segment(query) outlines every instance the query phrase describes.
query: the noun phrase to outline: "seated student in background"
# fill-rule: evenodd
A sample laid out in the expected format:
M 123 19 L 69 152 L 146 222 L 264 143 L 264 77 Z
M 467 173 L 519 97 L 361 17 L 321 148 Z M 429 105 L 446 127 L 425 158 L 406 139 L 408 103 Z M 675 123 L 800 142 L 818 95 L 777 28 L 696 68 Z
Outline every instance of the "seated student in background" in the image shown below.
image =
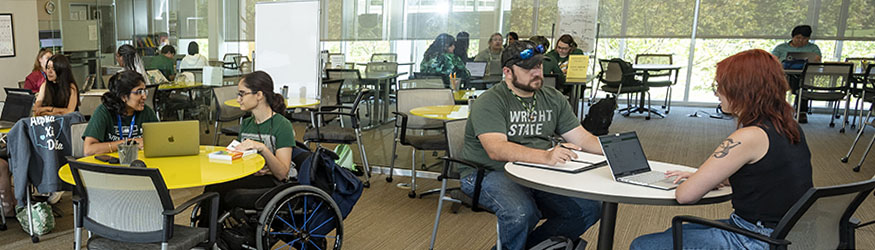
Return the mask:
M 482 180 L 480 205 L 494 211 L 498 222 L 502 245 L 506 250 L 528 249 L 549 237 L 561 235 L 575 240 L 599 219 L 601 203 L 597 201 L 565 196 L 525 187 L 510 180 L 503 172 L 506 162 L 521 161 L 549 165 L 566 162 L 578 156 L 569 148 L 602 154 L 598 139 L 583 128 L 572 111 L 572 107 L 558 91 L 552 88 L 543 88 L 541 62 L 543 55 L 535 51 L 536 45 L 530 41 L 518 41 L 505 48 L 501 60 L 504 64 L 504 82 L 497 84 L 482 94 L 472 106 L 466 128 L 462 158 L 480 164 L 489 169 Z M 461 168 L 461 188 L 469 197 L 473 195 L 477 172 L 470 168 Z M 554 147 L 552 141 L 553 136 L 561 136 L 567 143 Z M 541 218 L 547 219 L 544 223 L 537 227 Z
M 173 81 L 175 77 L 176 73 L 176 60 L 173 58 L 176 54 L 176 49 L 171 45 L 164 45 L 161 49 L 161 55 L 155 56 L 151 61 L 150 69 L 157 69 L 164 75 L 167 80 Z
M 243 76 L 238 85 L 237 101 L 240 105 L 241 110 L 251 112 L 252 116 L 244 119 L 241 125 L 240 133 L 237 139 L 242 142 L 235 149 L 239 151 L 256 150 L 265 160 L 265 167 L 254 174 L 234 181 L 206 186 L 204 192 L 219 192 L 221 202 L 219 212 L 221 214 L 240 204 L 254 204 L 256 197 L 245 196 L 254 200 L 250 201 L 242 201 L 234 197 L 229 197 L 229 193 L 233 190 L 258 189 L 266 189 L 274 187 L 283 183 L 289 179 L 297 176 L 296 165 L 292 163 L 293 155 L 304 154 L 306 150 L 294 148 L 295 144 L 295 137 L 292 124 L 282 115 L 286 108 L 283 97 L 279 94 L 274 92 L 274 83 L 269 75 L 263 71 L 257 71 Z M 208 203 L 202 203 L 202 211 L 208 211 Z M 203 217 L 208 213 L 202 213 Z
M 574 40 L 572 36 L 568 34 L 564 34 L 558 39 L 556 48 L 545 55 L 549 57 L 558 64 L 563 73 L 567 73 L 567 66 L 569 55 L 575 54 L 575 55 L 579 54 L 582 55 L 583 51 L 577 48 L 577 44 Z
M 457 34 L 456 39 L 454 53 L 457 56 L 464 62 L 466 63 L 473 60 L 468 56 L 469 40 L 469 33 L 462 31 Z
M 502 72 L 501 58 L 502 46 L 502 34 L 498 33 L 492 34 L 488 43 L 488 47 L 480 52 L 475 56 L 474 61 L 481 62 L 487 62 L 486 75 L 500 75 Z
M 46 49 L 41 49 L 38 53 L 31 73 L 26 77 L 25 82 L 24 88 L 28 89 L 35 93 L 39 92 L 40 88 L 46 80 L 45 71 L 46 71 L 45 66 L 49 58 L 53 56 L 53 54 L 50 50 Z
M 675 182 L 686 179 L 675 191 L 677 201 L 682 204 L 695 203 L 711 190 L 731 184 L 733 191 L 731 196 L 734 212 L 723 222 L 768 236 L 774 229 L 779 221 L 790 208 L 812 185 L 811 155 L 802 129 L 793 118 L 794 109 L 785 101 L 785 93 L 789 88 L 780 63 L 774 56 L 763 50 L 755 49 L 742 52 L 727 58 L 717 64 L 716 75 L 716 94 L 721 101 L 724 112 L 730 112 L 735 116 L 738 129 L 722 142 L 711 156 L 694 172 L 667 171 L 667 177 L 676 177 Z M 719 229 L 693 224 L 683 224 L 684 249 L 769 249 L 768 245 L 764 242 Z M 672 229 L 664 232 L 641 236 L 632 242 L 631 249 L 670 249 L 672 245 Z
M 33 107 L 34 116 L 57 115 L 62 115 L 76 111 L 79 102 L 78 87 L 74 81 L 69 62 L 65 56 L 59 54 L 51 57 L 47 62 L 45 67 L 47 80 L 45 84 L 41 85 Z
M 566 78 L 565 74 L 559 67 L 558 63 L 549 57 L 545 57 L 543 61 L 542 72 L 545 75 L 549 74 L 557 76 L 556 83 L 556 89 L 561 91 L 563 94 L 568 95 L 571 91 L 570 86 L 566 86 L 564 85 Z M 538 45 L 541 45 L 545 51 L 549 49 L 550 43 L 546 37 L 542 36 L 534 36 L 528 39 Z
M 464 82 L 470 78 L 470 74 L 461 58 L 460 58 L 454 54 L 455 46 L 455 40 L 450 34 L 442 33 L 436 37 L 434 41 L 426 51 L 420 66 L 420 72 L 427 74 L 437 74 L 447 76 L 454 74 L 456 78 Z
M 206 66 L 208 66 L 208 59 L 202 55 L 199 54 L 199 45 L 193 41 L 189 43 L 187 52 L 189 53 L 184 57 L 180 63 L 180 69 L 201 69 Z
M 795 26 L 791 33 L 792 39 L 785 43 L 780 44 L 772 50 L 772 54 L 776 56 L 779 61 L 786 59 L 788 52 L 803 52 L 816 53 L 817 57 L 812 62 L 821 62 L 821 52 L 818 46 L 809 42 L 812 31 L 812 27 L 806 25 Z M 800 87 L 800 79 L 798 75 L 788 75 L 790 88 L 795 96 L 794 103 L 797 103 L 799 96 L 795 94 Z M 804 97 L 800 105 L 799 123 L 807 123 L 807 116 L 809 101 Z
M 786 59 L 787 53 L 790 52 L 803 52 L 816 53 L 817 57 L 811 62 L 820 62 L 822 58 L 821 50 L 819 48 L 816 44 L 810 42 L 810 37 L 812 33 L 812 28 L 808 25 L 800 25 L 793 28 L 791 32 L 791 40 L 778 45 L 772 50 L 772 54 L 776 56 L 780 60 Z
M 133 71 L 138 73 L 143 76 L 147 76 L 147 74 L 141 58 L 138 52 L 133 46 L 126 44 L 119 47 L 117 51 L 116 58 L 117 63 L 126 71 Z M 148 77 L 144 77 L 144 85 L 151 85 L 150 81 Z
M 507 36 L 507 40 L 505 45 L 504 46 L 505 48 L 510 45 L 519 40 L 519 37 L 517 33 L 515 32 L 508 32 Z
M 84 155 L 90 155 L 115 152 L 118 145 L 129 139 L 137 141 L 141 150 L 143 147 L 142 132 L 142 124 L 148 122 L 159 122 L 156 114 L 151 108 L 145 105 L 148 92 L 145 88 L 145 79 L 137 72 L 125 70 L 115 74 L 109 80 L 109 91 L 101 97 L 102 104 L 96 108 L 88 123 L 83 135 L 84 143 Z

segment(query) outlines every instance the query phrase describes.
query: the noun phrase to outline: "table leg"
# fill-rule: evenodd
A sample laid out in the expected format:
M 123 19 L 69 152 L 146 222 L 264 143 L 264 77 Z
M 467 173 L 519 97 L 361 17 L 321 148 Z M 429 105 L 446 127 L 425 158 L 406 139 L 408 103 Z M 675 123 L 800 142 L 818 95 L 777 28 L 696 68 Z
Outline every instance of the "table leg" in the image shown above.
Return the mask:
M 602 202 L 602 212 L 599 230 L 598 238 L 598 242 L 597 249 L 602 250 L 609 250 L 613 249 L 614 234 L 615 228 L 616 218 L 618 207 L 618 203 L 608 202 Z

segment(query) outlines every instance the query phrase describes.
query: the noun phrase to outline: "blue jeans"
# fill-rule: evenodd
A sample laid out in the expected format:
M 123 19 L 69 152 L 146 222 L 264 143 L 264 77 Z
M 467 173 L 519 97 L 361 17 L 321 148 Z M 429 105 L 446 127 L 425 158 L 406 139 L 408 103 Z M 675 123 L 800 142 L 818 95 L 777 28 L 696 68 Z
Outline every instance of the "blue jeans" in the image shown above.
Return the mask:
M 528 188 L 515 183 L 506 177 L 505 172 L 491 171 L 486 174 L 483 180 L 479 204 L 495 212 L 497 217 L 502 248 L 514 250 L 528 248 L 552 236 L 560 235 L 576 240 L 581 235 L 600 218 L 601 202 L 569 197 Z M 473 196 L 476 172 L 461 179 L 461 190 L 468 195 Z M 542 217 L 547 219 L 540 227 L 534 228 Z
M 770 247 L 764 242 L 738 234 L 715 228 L 697 224 L 685 223 L 683 226 L 683 249 L 767 249 Z M 671 249 L 673 245 L 672 229 L 671 228 L 661 233 L 657 233 L 640 236 L 632 242 L 630 249 Z M 728 220 L 721 220 L 719 221 L 731 224 L 740 228 L 768 236 L 772 233 L 773 229 L 765 227 L 760 223 L 754 224 L 745 220 L 733 213 Z

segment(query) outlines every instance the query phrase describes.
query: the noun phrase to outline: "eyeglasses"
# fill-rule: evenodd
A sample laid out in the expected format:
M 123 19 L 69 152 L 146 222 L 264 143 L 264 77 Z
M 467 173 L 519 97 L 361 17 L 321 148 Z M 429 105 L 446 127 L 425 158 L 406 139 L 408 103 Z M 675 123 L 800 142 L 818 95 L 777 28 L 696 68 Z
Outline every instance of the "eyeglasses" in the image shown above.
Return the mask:
M 237 97 L 240 98 L 241 98 L 246 95 L 251 94 L 255 94 L 255 92 L 254 91 L 246 92 L 240 91 L 237 93 Z
M 131 91 L 130 94 L 145 95 L 146 95 L 150 92 L 148 90 L 144 89 L 138 89 L 140 90 Z

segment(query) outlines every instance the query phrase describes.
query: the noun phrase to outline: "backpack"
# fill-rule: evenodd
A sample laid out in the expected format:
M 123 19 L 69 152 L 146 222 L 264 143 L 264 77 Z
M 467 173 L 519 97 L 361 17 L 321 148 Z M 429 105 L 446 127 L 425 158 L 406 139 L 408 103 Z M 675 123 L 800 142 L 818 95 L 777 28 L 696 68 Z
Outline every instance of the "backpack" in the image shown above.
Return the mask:
M 531 250 L 584 250 L 587 244 L 585 241 L 581 240 L 577 246 L 574 245 L 574 241 L 564 236 L 553 236 L 528 249 Z
M 313 154 L 312 154 L 302 163 L 297 177 L 300 184 L 314 186 L 324 191 L 329 194 L 339 207 L 343 218 L 346 218 L 361 195 L 363 190 L 363 183 L 351 172 L 347 169 L 337 165 L 336 161 L 340 157 L 332 151 L 319 146 Z M 334 227 L 325 227 L 330 231 Z
M 609 128 L 612 122 L 614 111 L 617 108 L 616 97 L 610 96 L 599 101 L 590 107 L 589 112 L 584 119 L 581 124 L 587 131 L 596 136 L 604 135 L 609 132 Z

